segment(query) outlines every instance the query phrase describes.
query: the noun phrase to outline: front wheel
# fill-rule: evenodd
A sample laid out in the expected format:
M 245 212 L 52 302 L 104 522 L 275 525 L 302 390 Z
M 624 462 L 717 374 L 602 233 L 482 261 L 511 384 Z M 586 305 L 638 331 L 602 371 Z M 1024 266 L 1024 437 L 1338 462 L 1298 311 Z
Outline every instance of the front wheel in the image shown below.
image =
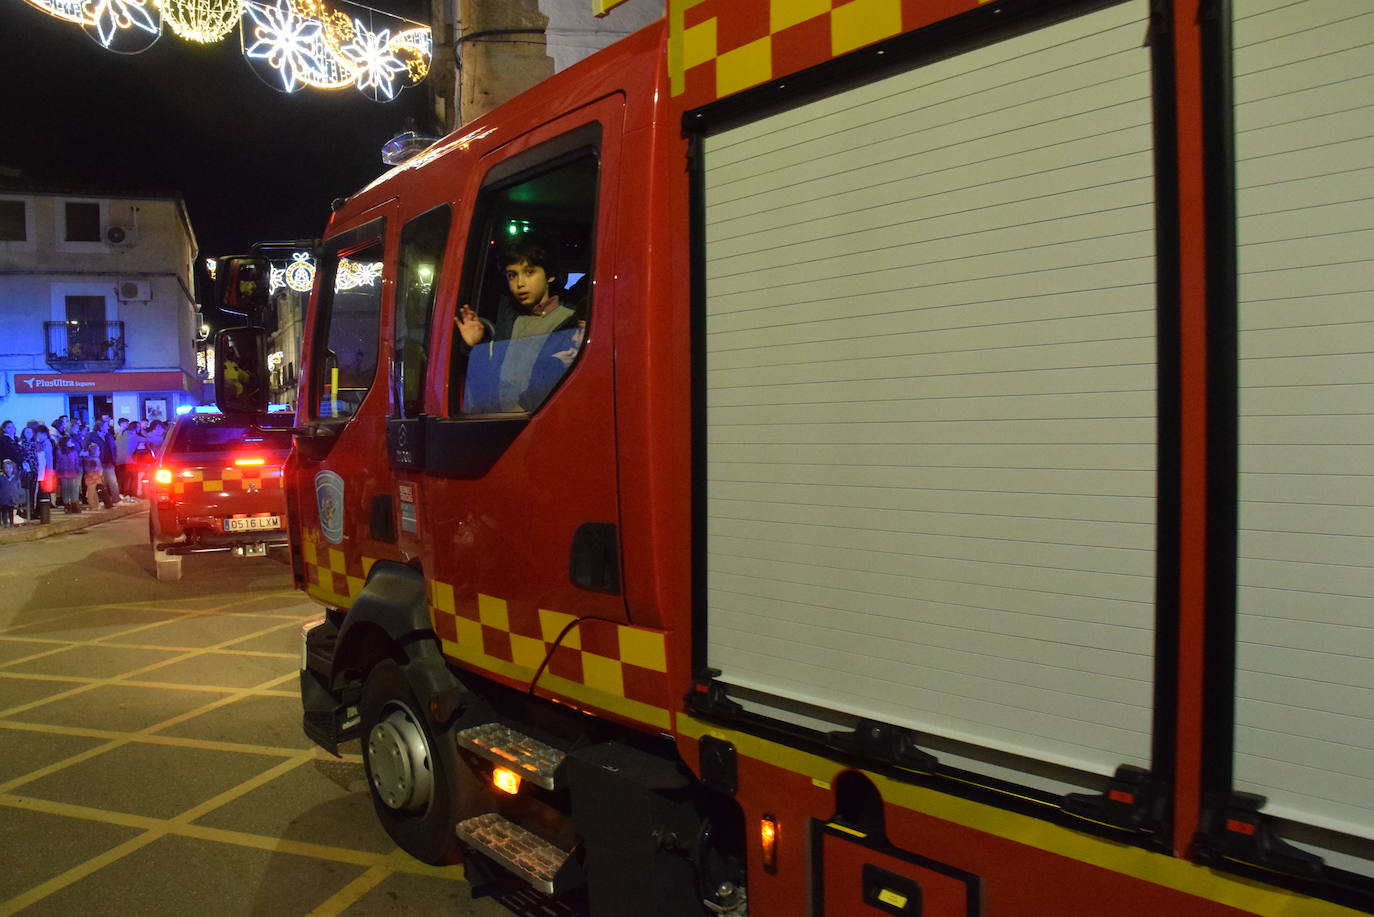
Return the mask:
M 399 665 L 392 660 L 384 660 L 372 669 L 365 682 L 358 707 L 361 719 L 363 759 L 373 803 L 382 825 L 397 845 L 415 858 L 435 866 L 458 862 L 458 843 L 454 827 L 457 819 L 449 786 L 447 756 L 440 753 L 434 734 Z

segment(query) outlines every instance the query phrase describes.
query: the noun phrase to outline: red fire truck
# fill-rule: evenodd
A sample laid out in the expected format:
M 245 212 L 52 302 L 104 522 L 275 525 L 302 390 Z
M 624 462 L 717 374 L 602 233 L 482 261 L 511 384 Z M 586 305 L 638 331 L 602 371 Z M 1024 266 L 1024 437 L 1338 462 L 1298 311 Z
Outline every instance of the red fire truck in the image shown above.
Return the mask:
M 673 0 L 666 21 L 605 50 L 459 130 L 339 205 L 326 228 L 309 315 L 294 450 L 287 469 L 294 578 L 327 612 L 303 637 L 305 731 L 327 750 L 359 738 L 378 817 L 399 846 L 431 864 L 463 860 L 475 884 L 535 889 L 598 915 L 1331 915 L 1374 912 L 1374 476 L 1374 322 L 1374 10 L 1358 0 Z

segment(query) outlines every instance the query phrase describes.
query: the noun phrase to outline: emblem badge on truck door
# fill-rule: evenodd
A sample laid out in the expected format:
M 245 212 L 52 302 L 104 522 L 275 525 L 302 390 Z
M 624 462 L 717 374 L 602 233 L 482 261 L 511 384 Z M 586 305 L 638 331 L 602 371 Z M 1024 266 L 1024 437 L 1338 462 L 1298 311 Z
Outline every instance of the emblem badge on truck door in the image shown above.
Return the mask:
M 314 485 L 319 519 L 323 536 L 329 543 L 338 544 L 343 541 L 344 483 L 339 475 L 331 471 L 321 471 L 314 477 Z

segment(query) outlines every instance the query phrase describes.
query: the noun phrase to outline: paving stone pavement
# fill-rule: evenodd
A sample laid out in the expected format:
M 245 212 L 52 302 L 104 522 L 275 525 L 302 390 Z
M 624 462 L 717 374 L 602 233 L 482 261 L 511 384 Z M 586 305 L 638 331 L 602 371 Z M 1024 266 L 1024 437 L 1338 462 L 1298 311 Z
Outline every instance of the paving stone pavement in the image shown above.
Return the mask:
M 472 900 L 461 866 L 433 869 L 398 851 L 376 822 L 356 742 L 339 760 L 316 748 L 301 733 L 297 678 L 300 625 L 318 614 L 318 607 L 291 589 L 286 565 L 278 563 L 253 590 L 179 596 L 113 601 L 87 595 L 79 584 L 49 607 L 26 607 L 0 617 L 0 915 L 349 915 L 413 914 L 496 915 L 508 913 L 487 899 Z M 128 531 L 118 562 L 126 565 L 143 556 L 144 525 L 132 518 L 109 528 Z M 240 558 L 203 554 L 201 574 L 218 576 L 232 588 Z

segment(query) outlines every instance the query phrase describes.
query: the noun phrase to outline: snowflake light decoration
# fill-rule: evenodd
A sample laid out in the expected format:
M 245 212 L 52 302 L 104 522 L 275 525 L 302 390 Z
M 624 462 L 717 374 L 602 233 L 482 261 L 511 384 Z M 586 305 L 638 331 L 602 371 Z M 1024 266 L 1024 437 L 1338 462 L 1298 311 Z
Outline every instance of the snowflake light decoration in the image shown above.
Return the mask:
M 305 76 L 321 69 L 319 58 L 323 49 L 321 24 L 317 21 L 297 16 L 287 0 L 280 0 L 272 6 L 251 2 L 246 4 L 248 16 L 252 21 L 253 45 L 245 47 L 244 54 L 251 61 L 263 61 L 279 82 L 273 87 L 289 93 L 294 92 L 306 85 Z M 244 19 L 245 30 L 248 19 Z
M 146 50 L 160 37 L 164 19 L 174 33 L 188 40 L 209 43 L 221 40 L 238 22 L 242 50 L 251 67 L 269 86 L 289 94 L 304 88 L 339 89 L 352 85 L 376 101 L 392 101 L 400 90 L 420 83 L 429 73 L 434 45 L 429 28 L 400 17 L 370 9 L 358 19 L 326 4 L 356 7 L 345 0 L 25 0 L 28 4 L 49 15 L 80 26 L 107 50 L 132 54 Z M 371 23 L 379 17 L 389 28 L 375 29 Z
M 387 100 L 394 98 L 397 88 L 395 77 L 408 72 L 408 66 L 394 52 L 390 39 L 390 31 L 371 32 L 360 20 L 354 20 L 355 39 L 342 48 L 343 55 L 355 66 L 357 88 L 378 102 L 383 96 Z
M 161 35 L 161 17 L 157 9 L 151 7 L 147 0 L 87 0 L 83 5 L 83 29 L 104 48 L 120 53 L 134 54 L 147 50 Z
M 342 257 L 338 263 L 336 271 L 335 284 L 336 291 L 347 291 L 362 286 L 372 287 L 381 279 L 382 262 L 356 262 Z

